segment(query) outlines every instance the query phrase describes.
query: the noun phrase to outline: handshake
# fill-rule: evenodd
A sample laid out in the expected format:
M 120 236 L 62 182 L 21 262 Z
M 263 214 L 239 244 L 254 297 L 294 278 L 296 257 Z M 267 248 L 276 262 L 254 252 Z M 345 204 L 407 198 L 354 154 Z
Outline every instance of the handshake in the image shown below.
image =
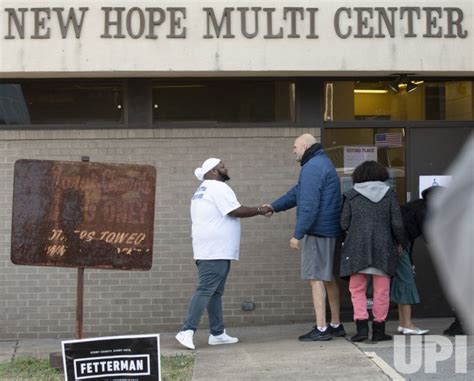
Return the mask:
M 264 215 L 266 217 L 270 217 L 273 215 L 274 211 L 271 205 L 269 204 L 264 204 L 257 208 L 260 215 Z

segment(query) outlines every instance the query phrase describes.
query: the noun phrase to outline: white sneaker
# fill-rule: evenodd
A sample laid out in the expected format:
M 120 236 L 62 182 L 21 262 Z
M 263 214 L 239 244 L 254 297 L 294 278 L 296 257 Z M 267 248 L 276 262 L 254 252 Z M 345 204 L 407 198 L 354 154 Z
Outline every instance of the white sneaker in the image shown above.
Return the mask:
M 209 345 L 213 345 L 230 344 L 236 343 L 240 340 L 238 338 L 227 335 L 225 329 L 224 331 L 221 335 L 215 336 L 211 334 L 209 337 L 208 343 Z
M 403 333 L 404 327 L 400 326 L 398 326 L 397 331 L 399 333 Z
M 189 349 L 195 350 L 195 346 L 193 342 L 194 331 L 192 330 L 187 330 L 185 331 L 180 331 L 175 337 L 178 341 L 180 344 Z
M 403 328 L 403 332 L 402 330 L 403 335 L 424 335 L 428 333 L 429 331 L 430 330 L 424 329 L 425 330 L 418 328 L 413 329 L 407 328 Z

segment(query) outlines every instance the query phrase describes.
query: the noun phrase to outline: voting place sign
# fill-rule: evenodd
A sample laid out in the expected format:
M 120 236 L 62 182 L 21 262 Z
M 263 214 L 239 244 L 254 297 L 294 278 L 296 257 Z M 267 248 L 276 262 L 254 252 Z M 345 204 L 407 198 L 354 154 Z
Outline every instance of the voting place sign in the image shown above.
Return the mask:
M 160 352 L 160 346 L 159 335 L 131 335 L 64 341 L 62 343 L 62 350 L 65 381 L 93 380 L 116 381 L 124 380 L 143 381 L 161 381 Z

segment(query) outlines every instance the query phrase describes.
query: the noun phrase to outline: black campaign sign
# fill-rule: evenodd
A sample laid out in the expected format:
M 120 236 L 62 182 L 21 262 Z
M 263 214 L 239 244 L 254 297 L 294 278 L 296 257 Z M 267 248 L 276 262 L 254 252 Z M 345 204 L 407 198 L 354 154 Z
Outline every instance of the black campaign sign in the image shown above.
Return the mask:
M 160 352 L 159 335 L 135 335 L 131 336 L 124 336 L 97 338 L 80 340 L 62 341 L 64 371 L 66 381 L 78 380 L 100 380 L 109 381 L 116 380 L 151 381 L 161 380 L 160 363 Z
M 71 162 L 61 161 L 19 160 L 15 163 L 12 225 L 11 258 L 13 263 L 21 265 L 31 265 L 129 270 L 150 270 L 152 262 L 156 169 L 148 165 Z

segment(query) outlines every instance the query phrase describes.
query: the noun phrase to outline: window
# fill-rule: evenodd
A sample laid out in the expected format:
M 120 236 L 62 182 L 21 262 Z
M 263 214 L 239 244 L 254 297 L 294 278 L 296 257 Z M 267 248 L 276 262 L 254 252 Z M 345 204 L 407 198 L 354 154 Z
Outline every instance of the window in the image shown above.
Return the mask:
M 196 80 L 181 82 L 162 81 L 153 83 L 153 118 L 155 122 L 183 122 L 188 121 L 211 122 L 295 122 L 295 85 L 292 81 L 238 80 L 228 80 L 200 81 Z
M 7 125 L 52 124 L 123 123 L 123 89 L 121 83 L 117 81 L 90 81 L 86 80 L 76 81 L 53 81 L 32 80 L 16 83 L 0 83 L 0 124 Z
M 325 150 L 335 166 L 341 181 L 341 189 L 344 193 L 352 188 L 352 180 L 351 176 L 354 170 L 358 165 L 367 160 L 374 160 L 383 164 L 387 167 L 390 177 L 388 183 L 395 191 L 398 197 L 399 202 L 404 203 L 406 199 L 405 148 L 405 136 L 404 129 L 398 128 L 378 128 L 338 129 L 325 129 Z
M 391 120 L 395 121 L 410 120 L 474 120 L 474 99 L 473 95 L 474 81 L 464 81 L 428 82 L 420 80 L 408 80 L 404 83 L 394 84 L 388 81 L 338 81 L 325 83 L 325 121 L 370 120 Z

